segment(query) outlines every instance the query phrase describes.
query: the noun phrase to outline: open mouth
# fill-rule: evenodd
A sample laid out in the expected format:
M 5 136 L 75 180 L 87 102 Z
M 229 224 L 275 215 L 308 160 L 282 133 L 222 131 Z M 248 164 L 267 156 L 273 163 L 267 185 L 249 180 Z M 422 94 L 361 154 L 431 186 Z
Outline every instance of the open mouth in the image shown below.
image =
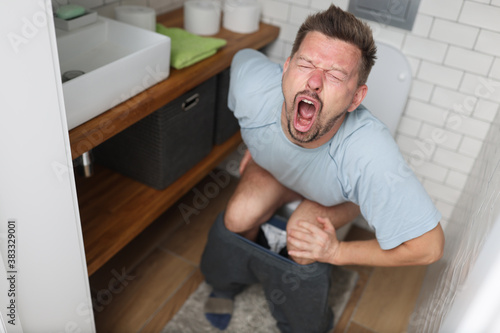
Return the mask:
M 305 96 L 296 96 L 296 103 L 294 119 L 294 128 L 298 131 L 304 133 L 310 130 L 316 118 L 319 108 L 319 102 L 309 97 Z

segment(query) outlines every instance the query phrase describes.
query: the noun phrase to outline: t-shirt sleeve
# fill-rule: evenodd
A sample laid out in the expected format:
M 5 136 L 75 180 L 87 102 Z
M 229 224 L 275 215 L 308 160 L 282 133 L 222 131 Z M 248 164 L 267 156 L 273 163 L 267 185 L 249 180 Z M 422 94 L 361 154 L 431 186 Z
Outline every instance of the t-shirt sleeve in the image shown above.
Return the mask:
M 347 139 L 342 161 L 341 174 L 344 190 L 349 199 L 359 205 L 363 216 L 375 231 L 376 237 L 382 249 L 392 249 L 409 240 L 420 236 L 436 227 L 441 217 L 433 202 L 413 172 L 405 161 L 391 135 L 386 131 L 380 135 L 368 135 L 373 131 L 363 127 L 358 133 L 354 133 Z M 373 126 L 378 131 L 377 124 L 366 124 L 366 127 Z
M 268 112 L 259 112 L 267 107 L 263 102 L 275 100 L 279 96 L 275 96 L 276 92 L 281 90 L 275 88 L 281 86 L 282 67 L 278 64 L 271 61 L 263 54 L 258 51 L 250 49 L 245 49 L 236 53 L 232 61 L 230 75 L 230 80 L 228 96 L 228 106 L 238 120 L 241 128 L 246 128 L 260 125 L 263 120 L 262 117 L 272 117 L 272 114 Z

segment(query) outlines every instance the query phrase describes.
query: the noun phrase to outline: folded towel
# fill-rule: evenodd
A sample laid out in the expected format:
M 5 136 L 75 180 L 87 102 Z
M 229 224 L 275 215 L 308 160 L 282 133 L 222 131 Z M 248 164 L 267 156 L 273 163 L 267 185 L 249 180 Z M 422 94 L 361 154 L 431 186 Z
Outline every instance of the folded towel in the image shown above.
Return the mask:
M 192 34 L 181 28 L 168 28 L 161 24 L 156 24 L 156 32 L 170 37 L 171 41 L 171 66 L 177 69 L 185 68 L 198 62 L 215 54 L 218 49 L 226 45 L 226 40 L 218 38 L 206 37 L 202 37 Z

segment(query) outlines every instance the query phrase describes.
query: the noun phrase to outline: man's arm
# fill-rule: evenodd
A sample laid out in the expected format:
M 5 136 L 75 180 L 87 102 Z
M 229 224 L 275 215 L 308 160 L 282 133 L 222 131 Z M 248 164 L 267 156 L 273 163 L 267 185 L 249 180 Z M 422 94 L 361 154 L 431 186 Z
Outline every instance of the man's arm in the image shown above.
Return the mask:
M 391 250 L 382 250 L 376 240 L 341 242 L 337 240 L 334 227 L 328 218 L 318 217 L 318 225 L 303 221 L 298 222 L 295 227 L 288 230 L 288 242 L 295 248 L 289 252 L 290 256 L 300 258 L 329 263 L 336 265 L 357 265 L 380 266 L 395 266 L 426 265 L 439 260 L 442 256 L 444 245 L 444 235 L 440 224 L 430 231 L 421 236 L 408 241 Z

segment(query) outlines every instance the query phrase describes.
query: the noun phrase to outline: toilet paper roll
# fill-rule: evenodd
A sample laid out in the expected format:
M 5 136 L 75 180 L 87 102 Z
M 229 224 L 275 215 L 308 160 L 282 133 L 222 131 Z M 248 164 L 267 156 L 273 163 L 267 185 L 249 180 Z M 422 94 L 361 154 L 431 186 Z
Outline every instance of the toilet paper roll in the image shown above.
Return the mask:
M 152 8 L 141 6 L 126 5 L 122 6 L 115 7 L 115 18 L 119 21 L 126 23 L 145 29 L 152 31 L 155 31 L 156 27 L 156 14 L 154 9 Z
M 223 12 L 223 27 L 231 31 L 239 33 L 253 33 L 259 29 L 260 13 L 260 6 L 258 2 L 254 0 L 226 0 Z
M 185 2 L 184 7 L 184 28 L 189 32 L 199 35 L 213 35 L 219 32 L 220 28 L 221 6 L 220 1 L 210 0 L 190 0 Z

